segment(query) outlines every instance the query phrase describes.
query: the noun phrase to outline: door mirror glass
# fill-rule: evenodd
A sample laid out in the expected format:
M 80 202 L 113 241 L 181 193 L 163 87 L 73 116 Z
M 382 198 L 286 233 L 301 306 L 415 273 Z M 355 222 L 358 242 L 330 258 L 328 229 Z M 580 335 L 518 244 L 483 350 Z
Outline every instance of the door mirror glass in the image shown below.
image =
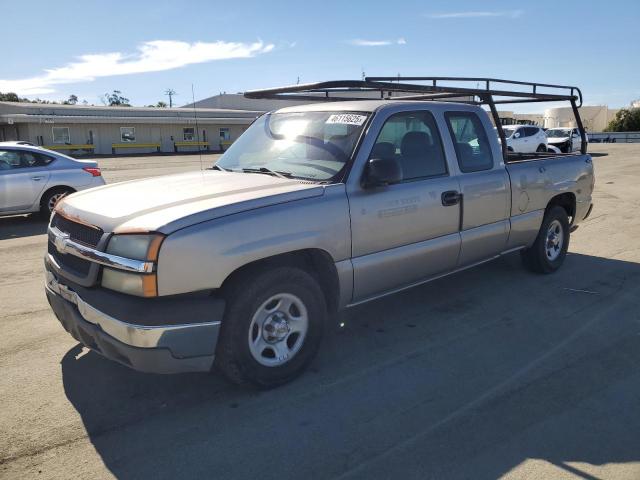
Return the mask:
M 519 138 L 520 136 L 520 132 L 516 132 L 513 136 L 515 138 Z
M 400 163 L 394 158 L 372 158 L 368 160 L 365 178 L 365 187 L 374 187 L 390 185 L 401 182 L 403 177 Z

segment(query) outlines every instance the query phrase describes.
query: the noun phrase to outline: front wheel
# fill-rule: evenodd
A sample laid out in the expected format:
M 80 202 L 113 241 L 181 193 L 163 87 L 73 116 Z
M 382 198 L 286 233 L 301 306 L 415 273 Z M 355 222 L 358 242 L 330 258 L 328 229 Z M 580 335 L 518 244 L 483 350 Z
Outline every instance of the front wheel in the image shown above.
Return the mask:
M 521 252 L 521 257 L 525 266 L 530 270 L 539 273 L 551 273 L 556 271 L 563 263 L 568 249 L 570 236 L 568 215 L 564 208 L 559 206 L 555 206 L 548 210 L 544 217 L 542 224 L 537 237 L 533 245 L 529 248 Z
M 229 290 L 227 308 L 223 322 L 216 354 L 216 367 L 235 384 L 248 382 L 263 388 L 270 388 L 288 382 L 303 372 L 316 355 L 321 340 L 326 319 L 326 306 L 323 292 L 313 277 L 301 269 L 292 267 L 277 267 L 272 270 L 260 272 L 249 272 L 234 281 Z
M 536 152 L 540 153 L 547 152 L 547 148 L 544 144 L 540 144 L 537 148 Z

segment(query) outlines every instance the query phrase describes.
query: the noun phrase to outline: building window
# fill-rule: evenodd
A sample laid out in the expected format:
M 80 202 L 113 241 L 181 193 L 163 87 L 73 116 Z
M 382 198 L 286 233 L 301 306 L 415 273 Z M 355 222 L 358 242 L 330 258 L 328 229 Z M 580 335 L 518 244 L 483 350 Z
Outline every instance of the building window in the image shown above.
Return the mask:
M 195 129 L 192 127 L 187 127 L 183 128 L 183 140 L 186 141 L 194 141 L 195 139 Z
M 70 144 L 70 138 L 69 127 L 52 127 L 52 135 L 54 144 Z
M 230 135 L 229 128 L 225 128 L 220 128 L 219 131 L 220 140 L 223 141 L 229 141 L 230 139 Z
M 135 127 L 120 127 L 121 136 L 121 140 L 123 143 L 126 142 L 134 142 L 136 141 L 135 132 Z

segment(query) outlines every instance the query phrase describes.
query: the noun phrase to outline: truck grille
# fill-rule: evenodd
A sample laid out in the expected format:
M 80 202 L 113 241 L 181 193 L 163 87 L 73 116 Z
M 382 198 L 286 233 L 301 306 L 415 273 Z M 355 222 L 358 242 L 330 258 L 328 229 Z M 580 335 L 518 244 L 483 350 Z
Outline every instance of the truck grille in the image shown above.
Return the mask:
M 102 229 L 82 224 L 71 220 L 58 214 L 55 214 L 51 220 L 51 226 L 56 228 L 65 233 L 69 234 L 71 240 L 94 248 L 97 247 L 104 233 Z M 60 254 L 53 243 L 49 239 L 48 246 L 48 253 L 53 256 L 57 263 L 64 269 L 69 270 L 77 276 L 86 277 L 89 273 L 91 262 L 69 254 Z
M 71 271 L 78 276 L 87 276 L 91 265 L 91 262 L 82 259 L 68 254 L 61 254 L 55 247 L 53 243 L 49 240 L 48 245 L 48 252 L 56 261 L 60 266 Z
M 51 221 L 51 226 L 57 228 L 61 231 L 69 234 L 71 239 L 89 246 L 93 247 L 97 246 L 104 232 L 100 228 L 88 226 L 80 223 L 75 222 L 55 213 Z

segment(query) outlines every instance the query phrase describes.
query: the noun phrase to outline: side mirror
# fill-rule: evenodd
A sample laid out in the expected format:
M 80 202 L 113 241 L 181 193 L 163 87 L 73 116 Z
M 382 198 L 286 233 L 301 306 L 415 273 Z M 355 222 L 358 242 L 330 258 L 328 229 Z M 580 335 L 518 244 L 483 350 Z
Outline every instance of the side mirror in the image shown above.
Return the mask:
M 518 138 L 520 137 L 520 133 L 518 132 L 516 132 L 513 136 L 514 138 Z
M 368 160 L 365 174 L 364 187 L 374 187 L 390 185 L 401 182 L 403 177 L 400 163 L 395 158 L 372 158 Z

